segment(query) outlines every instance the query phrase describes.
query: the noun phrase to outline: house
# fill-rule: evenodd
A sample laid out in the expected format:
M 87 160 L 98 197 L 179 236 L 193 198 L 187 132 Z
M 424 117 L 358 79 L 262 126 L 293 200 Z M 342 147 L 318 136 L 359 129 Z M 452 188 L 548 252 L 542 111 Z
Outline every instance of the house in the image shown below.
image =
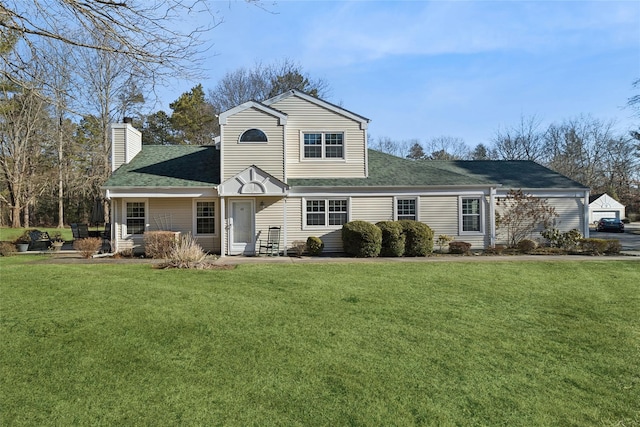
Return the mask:
M 625 218 L 625 206 L 620 203 L 607 194 L 603 194 L 591 195 L 589 199 L 589 223 L 597 223 L 602 218 L 616 218 L 621 220 Z
M 220 114 L 220 136 L 212 146 L 141 146 L 141 133 L 126 122 L 111 125 L 113 173 L 104 186 L 107 198 L 111 200 L 112 240 L 115 251 L 143 246 L 143 232 L 150 230 L 167 230 L 192 233 L 205 250 L 224 255 L 253 254 L 260 239 L 264 239 L 270 226 L 282 226 L 281 248 L 290 248 L 295 241 L 304 241 L 310 236 L 321 237 L 327 252 L 342 252 L 341 227 L 346 222 L 358 219 L 374 223 L 382 220 L 415 219 L 428 224 L 436 235 L 446 234 L 472 244 L 472 249 L 484 249 L 504 240 L 496 228 L 497 199 L 506 195 L 510 189 L 518 189 L 546 199 L 560 213 L 555 225 L 562 230 L 577 229 L 588 236 L 588 209 L 589 189 L 531 161 L 416 161 L 395 157 L 367 148 L 368 118 L 295 90 L 291 90 L 261 103 L 252 100 Z

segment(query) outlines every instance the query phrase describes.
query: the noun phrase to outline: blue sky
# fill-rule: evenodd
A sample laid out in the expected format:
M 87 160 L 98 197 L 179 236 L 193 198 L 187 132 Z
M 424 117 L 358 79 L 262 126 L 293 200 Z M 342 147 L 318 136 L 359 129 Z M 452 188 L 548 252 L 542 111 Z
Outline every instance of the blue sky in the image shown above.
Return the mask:
M 425 140 L 443 135 L 463 138 L 468 146 L 489 142 L 497 129 L 517 125 L 521 116 L 538 116 L 544 125 L 585 114 L 604 120 L 615 119 L 621 132 L 639 121 L 625 105 L 628 98 L 633 95 L 632 82 L 640 77 L 640 1 L 565 2 L 549 1 L 526 2 L 520 1 L 364 1 L 342 2 L 320 1 L 293 1 L 263 2 L 264 10 L 241 1 L 213 2 L 224 21 L 210 33 L 212 55 L 205 62 L 209 79 L 201 81 L 206 90 L 212 88 L 223 75 L 240 67 L 252 67 L 257 60 L 267 64 L 287 57 L 296 62 L 312 77 L 325 79 L 332 88 L 327 100 L 371 119 L 369 134 L 375 138 L 388 137 L 399 141 L 413 139 Z M 173 86 L 163 100 L 166 105 L 193 86 L 193 82 L 180 82 Z

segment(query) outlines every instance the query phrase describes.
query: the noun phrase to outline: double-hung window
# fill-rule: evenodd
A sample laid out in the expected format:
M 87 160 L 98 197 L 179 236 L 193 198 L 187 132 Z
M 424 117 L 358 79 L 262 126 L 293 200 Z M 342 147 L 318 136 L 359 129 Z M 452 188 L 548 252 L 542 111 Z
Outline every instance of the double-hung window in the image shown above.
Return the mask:
M 460 201 L 461 205 L 461 232 L 482 232 L 482 211 L 481 198 L 477 197 L 462 197 Z
M 196 234 L 215 234 L 215 201 L 196 201 Z
M 417 220 L 417 203 L 416 198 L 396 198 L 396 216 L 397 220 Z
M 344 133 L 338 132 L 310 132 L 308 133 L 303 133 L 303 159 L 344 159 Z
M 340 226 L 348 222 L 348 200 L 344 199 L 314 199 L 305 201 L 305 225 L 313 227 Z
M 131 235 L 139 234 L 143 234 L 145 229 L 146 218 L 145 214 L 146 210 L 146 202 L 126 202 L 126 234 Z

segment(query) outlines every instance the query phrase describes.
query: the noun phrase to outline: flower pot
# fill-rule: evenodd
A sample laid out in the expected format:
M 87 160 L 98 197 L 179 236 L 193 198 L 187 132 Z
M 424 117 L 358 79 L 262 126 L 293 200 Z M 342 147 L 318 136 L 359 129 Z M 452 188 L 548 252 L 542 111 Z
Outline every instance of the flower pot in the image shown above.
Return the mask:
M 29 247 L 29 243 L 18 243 L 17 245 L 16 243 L 16 247 L 18 251 L 19 252 L 25 252 L 27 251 Z
M 51 249 L 56 252 L 61 250 L 62 246 L 63 246 L 64 242 L 55 241 L 51 243 Z

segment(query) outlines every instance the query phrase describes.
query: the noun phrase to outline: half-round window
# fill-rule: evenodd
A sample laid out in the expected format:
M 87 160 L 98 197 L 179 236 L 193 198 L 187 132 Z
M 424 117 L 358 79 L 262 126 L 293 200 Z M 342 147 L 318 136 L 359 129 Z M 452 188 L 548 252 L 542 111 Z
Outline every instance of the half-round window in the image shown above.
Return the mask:
M 250 129 L 246 131 L 241 135 L 240 140 L 241 143 L 267 143 L 267 138 L 266 134 L 262 131 L 254 128 L 255 129 Z

